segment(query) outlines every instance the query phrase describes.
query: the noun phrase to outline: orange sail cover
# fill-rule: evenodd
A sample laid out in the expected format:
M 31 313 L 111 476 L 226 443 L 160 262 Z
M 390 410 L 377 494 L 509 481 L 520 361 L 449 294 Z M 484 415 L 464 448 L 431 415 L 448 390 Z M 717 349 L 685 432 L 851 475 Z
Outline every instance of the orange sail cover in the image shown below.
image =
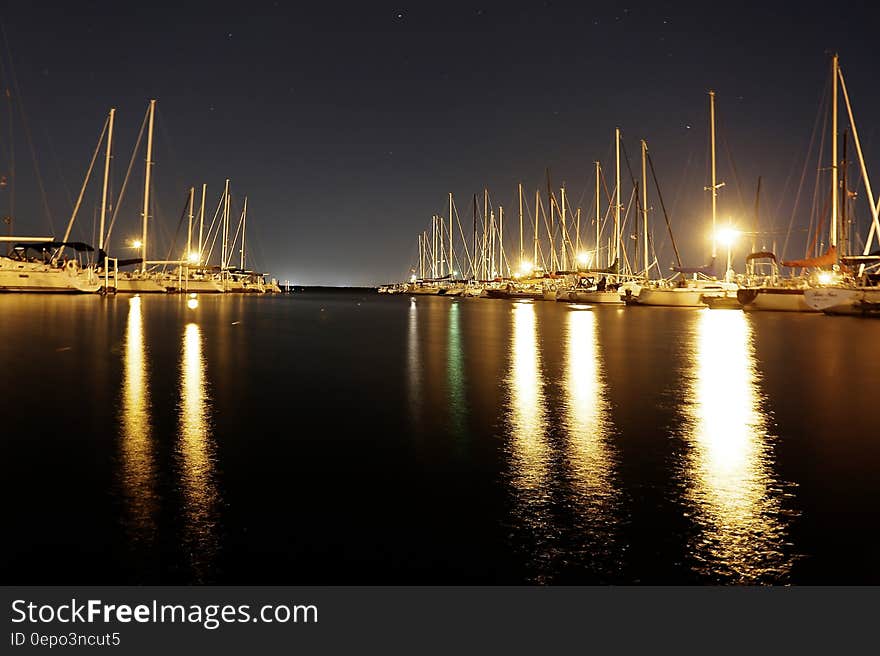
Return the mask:
M 819 267 L 830 266 L 837 263 L 836 246 L 830 246 L 826 252 L 821 256 L 792 261 L 783 261 L 781 265 L 788 267 L 796 268 L 805 267 Z

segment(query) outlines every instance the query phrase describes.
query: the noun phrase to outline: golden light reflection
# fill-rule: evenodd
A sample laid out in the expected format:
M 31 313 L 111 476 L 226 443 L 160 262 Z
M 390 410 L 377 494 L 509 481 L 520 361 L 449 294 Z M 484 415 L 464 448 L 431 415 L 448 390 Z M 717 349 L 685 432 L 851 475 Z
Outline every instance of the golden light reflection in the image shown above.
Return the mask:
M 686 495 L 695 510 L 694 518 L 700 533 L 690 548 L 700 572 L 720 581 L 751 583 L 785 581 L 792 565 L 792 555 L 786 555 L 787 524 L 782 507 L 782 485 L 773 472 L 773 456 L 753 352 L 751 326 L 747 315 L 737 312 L 715 312 L 707 310 L 699 313 L 691 391 L 693 403 L 689 405 L 690 450 L 685 473 Z
M 546 474 L 547 446 L 545 442 L 546 421 L 544 393 L 534 304 L 529 303 L 513 303 L 513 330 L 511 346 L 510 395 L 510 420 L 516 485 L 522 490 L 541 495 Z
M 136 542 L 150 542 L 155 535 L 157 503 L 155 454 L 152 433 L 150 400 L 148 390 L 149 372 L 144 334 L 141 298 L 135 295 L 129 301 L 123 362 L 123 382 L 120 424 L 122 429 L 121 454 L 121 473 L 128 518 L 127 523 L 131 539 Z
M 464 361 L 461 336 L 459 303 L 453 301 L 449 308 L 448 346 L 447 353 L 447 375 L 449 391 L 449 409 L 452 435 L 461 446 L 467 428 L 467 401 L 464 388 L 465 384 Z
M 422 377 L 420 351 L 418 323 L 418 313 L 416 303 L 416 299 L 411 297 L 408 315 L 407 356 L 407 379 L 408 403 L 412 420 L 416 421 L 420 415 L 422 393 L 421 386 Z
M 210 426 L 210 398 L 206 381 L 201 332 L 197 323 L 188 323 L 185 328 L 181 353 L 178 460 L 185 521 L 185 537 L 197 582 L 205 582 L 218 547 L 216 530 L 217 518 L 217 489 L 215 477 L 215 455 Z
M 613 479 L 613 455 L 608 441 L 610 430 L 608 415 L 609 407 L 605 392 L 595 314 L 591 311 L 570 311 L 567 315 L 565 402 L 565 427 L 568 435 L 567 450 L 581 504 L 589 513 L 593 522 L 605 529 L 611 528 L 612 521 L 609 515 L 615 503 L 617 495 Z
M 189 298 L 187 301 L 187 307 L 190 309 L 194 309 L 198 308 L 199 304 L 199 303 L 198 299 L 194 298 Z

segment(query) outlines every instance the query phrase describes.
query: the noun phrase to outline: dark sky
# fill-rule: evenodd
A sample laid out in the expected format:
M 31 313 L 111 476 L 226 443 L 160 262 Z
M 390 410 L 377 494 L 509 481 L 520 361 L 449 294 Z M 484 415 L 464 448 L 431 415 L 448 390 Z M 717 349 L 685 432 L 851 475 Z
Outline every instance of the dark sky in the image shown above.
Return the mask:
M 158 99 L 155 152 L 156 228 L 164 250 L 176 228 L 188 187 L 206 182 L 214 204 L 229 176 L 236 205 L 249 196 L 249 255 L 257 267 L 300 284 L 373 284 L 403 278 L 416 257 L 416 239 L 435 213 L 445 213 L 446 195 L 451 190 L 468 231 L 472 194 L 488 187 L 494 203 L 514 216 L 517 182 L 522 182 L 533 202 L 535 187 L 545 188 L 545 168 L 550 168 L 555 188 L 565 182 L 571 203 L 591 210 L 594 160 L 613 170 L 613 129 L 619 125 L 635 167 L 640 138 L 647 138 L 684 260 L 698 265 L 708 259 L 707 168 L 708 88 L 718 91 L 719 179 L 727 183 L 719 199 L 720 214 L 744 225 L 751 220 L 757 177 L 762 176 L 761 214 L 781 252 L 796 198 L 800 203 L 784 255 L 801 256 L 810 219 L 818 161 L 806 155 L 828 78 L 830 49 L 839 51 L 871 172 L 879 166 L 876 16 L 866 3 L 619 3 L 316 3 L 254 2 L 230 3 L 3 3 L 0 14 L 10 53 L 3 53 L 4 87 L 19 86 L 11 104 L 0 109 L 0 165 L 10 174 L 10 142 L 14 147 L 16 233 L 62 233 L 109 107 L 118 108 L 113 187 L 118 189 L 149 99 Z M 123 238 L 139 234 L 143 160 L 140 154 L 114 233 L 117 255 Z M 76 224 L 75 236 L 91 241 L 101 171 L 97 171 Z M 672 254 L 655 196 L 651 218 L 661 264 L 669 266 Z M 50 224 L 35 181 L 35 155 L 52 217 Z M 9 188 L 0 192 L 0 207 L 8 213 Z M 861 226 L 867 225 L 866 205 L 858 205 Z M 800 197 L 796 187 L 807 166 Z

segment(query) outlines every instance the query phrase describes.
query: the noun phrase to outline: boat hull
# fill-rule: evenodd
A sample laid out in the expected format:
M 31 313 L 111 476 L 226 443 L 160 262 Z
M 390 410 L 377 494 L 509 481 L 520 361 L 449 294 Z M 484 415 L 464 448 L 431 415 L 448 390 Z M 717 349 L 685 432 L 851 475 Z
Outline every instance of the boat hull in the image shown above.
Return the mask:
M 874 288 L 836 288 L 831 287 L 805 290 L 805 303 L 815 311 L 820 311 L 830 315 L 873 316 L 880 316 L 880 289 Z
M 115 289 L 117 293 L 167 293 L 166 287 L 153 278 L 147 277 L 138 277 L 134 278 L 124 277 L 119 277 L 115 285 Z
M 737 298 L 745 311 L 777 311 L 800 312 L 813 312 L 817 311 L 809 306 L 805 299 L 806 289 L 800 289 L 764 287 L 758 288 L 746 288 L 738 290 Z
M 624 301 L 618 292 L 613 290 L 603 291 L 575 290 L 568 292 L 566 300 L 572 302 L 607 305 L 624 305 Z
M 653 289 L 644 286 L 640 291 L 638 297 L 638 304 L 648 306 L 683 307 L 706 307 L 705 298 L 724 296 L 725 292 L 721 290 L 704 290 L 696 288 L 683 288 Z
M 85 270 L 74 267 L 55 267 L 44 263 L 26 262 L 4 257 L 0 261 L 0 292 L 53 293 L 96 293 L 102 288 L 102 280 L 91 270 Z

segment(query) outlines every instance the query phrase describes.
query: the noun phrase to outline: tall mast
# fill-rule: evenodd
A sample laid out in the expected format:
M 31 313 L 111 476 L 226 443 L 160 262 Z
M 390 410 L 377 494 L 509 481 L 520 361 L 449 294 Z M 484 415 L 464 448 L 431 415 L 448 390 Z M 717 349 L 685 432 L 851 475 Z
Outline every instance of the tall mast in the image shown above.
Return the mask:
M 453 227 L 453 197 L 451 192 L 449 192 L 449 251 L 448 255 L 449 261 L 449 272 L 451 276 L 453 273 L 453 264 L 454 260 L 453 255 L 453 238 L 454 234 Z
M 243 202 L 242 219 L 242 239 L 240 255 L 240 269 L 243 271 L 245 268 L 245 239 L 246 229 L 247 207 L 247 197 L 246 195 Z
M 484 188 L 484 201 L 483 224 L 483 240 L 481 250 L 481 257 L 483 273 L 483 279 L 488 279 L 488 270 L 487 253 L 488 223 L 489 219 L 488 212 L 488 192 L 487 188 Z
M 596 227 L 595 256 L 595 260 L 593 266 L 596 268 L 600 268 L 600 249 L 601 239 L 600 235 L 601 229 L 600 202 L 600 161 L 595 161 L 596 175 L 596 213 L 595 217 Z
M 203 231 L 206 195 L 206 183 L 203 183 L 201 205 L 200 209 L 199 230 L 198 253 L 200 266 L 202 263 L 203 237 Z
M 478 280 L 477 263 L 477 222 L 476 218 L 477 210 L 477 195 L 473 193 L 473 206 L 472 210 L 473 228 L 473 255 L 472 272 L 474 280 Z
M 838 204 L 838 187 L 839 183 L 838 174 L 838 56 L 836 53 L 832 59 L 832 172 L 832 197 L 831 202 L 832 210 L 832 214 L 830 238 L 830 245 L 835 248 L 837 244 Z
M 840 240 L 842 244 L 840 251 L 840 256 L 850 255 L 850 232 L 847 225 L 847 202 L 847 130 L 844 128 L 843 135 L 842 152 L 840 180 L 841 180 L 840 186 L 841 190 L 840 199 Z
M 226 179 L 225 183 L 224 192 L 223 226 L 222 254 L 221 257 L 221 270 L 225 270 L 228 264 L 227 259 L 228 226 L 229 220 L 229 179 Z
M 649 266 L 648 241 L 648 219 L 647 196 L 646 161 L 647 149 L 647 145 L 645 139 L 641 140 L 642 170 L 642 201 L 643 223 L 643 239 L 644 261 L 644 267 L 645 279 L 649 278 L 648 272 Z
M 432 252 L 431 275 L 432 279 L 436 279 L 437 275 L 437 259 L 436 261 L 437 233 L 436 229 L 437 227 L 436 215 L 432 215 L 432 223 L 431 246 Z
M 710 120 L 711 142 L 711 183 L 712 205 L 712 251 L 711 255 L 714 263 L 717 253 L 716 222 L 717 199 L 716 164 L 715 131 L 715 94 L 714 90 L 709 90 L 710 102 Z
M 99 251 L 104 250 L 104 234 L 108 186 L 111 157 L 111 153 L 115 108 L 111 108 L 109 113 L 108 126 L 108 138 L 106 150 L 103 185 L 99 235 Z
M 521 266 L 524 258 L 523 237 L 523 201 L 522 184 L 518 182 L 519 221 L 519 240 L 520 244 L 519 255 L 519 266 Z
M 754 214 L 755 218 L 754 233 L 752 245 L 752 252 L 756 252 L 757 248 L 757 237 L 760 231 L 759 214 L 760 191 L 761 187 L 761 176 L 758 176 L 755 202 L 755 210 Z
M 619 260 L 620 252 L 620 211 L 621 207 L 620 200 L 620 129 L 616 127 L 615 136 L 616 166 L 615 203 L 614 248 L 614 264 L 616 264 L 618 272 L 620 269 L 620 264 Z
M 548 167 L 546 170 L 548 198 L 548 204 L 550 213 L 548 229 L 548 235 L 550 246 L 550 260 L 551 272 L 555 272 L 557 268 L 556 262 L 555 239 L 554 210 L 553 195 L 550 178 L 550 171 Z
M 184 259 L 188 262 L 190 261 L 192 251 L 191 247 L 192 239 L 192 227 L 194 215 L 194 187 L 191 187 L 190 190 L 188 208 L 188 222 L 187 245 L 186 252 Z
M 540 201 L 540 193 L 538 189 L 536 189 L 535 211 L 534 220 L 534 238 L 533 242 L 534 250 L 534 256 L 533 267 L 538 267 L 538 254 L 539 232 L 539 223 Z
M 580 231 L 581 211 L 581 207 L 578 207 L 576 211 L 576 236 L 575 259 L 580 258 L 580 253 L 581 249 L 580 244 Z
M 142 274 L 146 271 L 147 259 L 146 261 L 149 209 L 149 194 L 152 160 L 152 144 L 155 106 L 156 100 L 151 99 L 149 109 L 149 114 L 148 135 L 145 174 L 144 196 L 142 229 L 141 252 L 142 259 L 141 270 Z
M 503 239 L 503 207 L 499 205 L 499 226 L 498 230 L 499 236 L 499 248 L 498 271 L 503 277 L 504 258 Z
M 566 222 L 566 208 L 565 189 L 563 185 L 561 188 L 561 234 L 561 266 L 563 271 L 568 271 L 567 260 L 567 254 L 566 243 L 567 239 Z

